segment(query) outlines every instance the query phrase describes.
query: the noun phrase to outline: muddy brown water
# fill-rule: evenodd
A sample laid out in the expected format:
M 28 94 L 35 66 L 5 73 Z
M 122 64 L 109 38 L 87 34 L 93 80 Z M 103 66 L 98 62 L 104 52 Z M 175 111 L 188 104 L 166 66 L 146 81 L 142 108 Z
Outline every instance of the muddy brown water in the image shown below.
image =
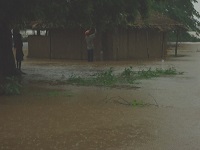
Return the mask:
M 23 63 L 23 71 L 28 74 L 24 76 L 23 83 L 22 94 L 15 96 L 0 96 L 0 149 L 5 150 L 171 150 L 175 149 L 186 150 L 198 150 L 200 146 L 200 75 L 200 54 L 197 49 L 200 48 L 200 43 L 191 44 L 181 45 L 181 49 L 178 57 L 169 56 L 163 63 L 161 60 L 147 61 L 138 61 L 132 62 L 128 61 L 118 62 L 98 62 L 90 63 L 73 61 L 75 62 L 36 60 L 26 59 Z M 115 73 L 123 71 L 124 67 L 133 66 L 135 70 L 149 67 L 156 68 L 160 67 L 165 68 L 174 66 L 178 71 L 184 71 L 183 75 L 156 78 L 149 80 L 143 80 L 136 88 L 120 87 L 115 88 L 99 87 L 88 87 L 59 84 L 53 84 L 60 80 L 65 80 L 72 74 L 77 74 L 83 76 L 90 76 L 97 72 L 113 67 Z M 130 106 L 125 104 L 134 102 L 133 100 L 143 101 L 147 105 L 143 106 Z M 173 50 L 169 50 L 169 55 L 174 54 Z

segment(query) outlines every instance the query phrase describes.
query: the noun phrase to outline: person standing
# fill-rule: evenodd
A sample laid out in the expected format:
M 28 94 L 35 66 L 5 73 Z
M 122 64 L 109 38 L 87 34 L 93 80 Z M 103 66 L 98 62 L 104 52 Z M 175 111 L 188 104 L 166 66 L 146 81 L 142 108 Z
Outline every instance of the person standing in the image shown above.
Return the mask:
M 22 72 L 21 69 L 21 63 L 23 60 L 24 55 L 23 52 L 22 48 L 23 48 L 22 36 L 21 35 L 19 32 L 19 30 L 15 30 L 17 29 L 13 30 L 13 36 L 14 48 L 16 52 L 16 56 L 14 57 L 16 57 L 17 69 L 21 72 Z
M 93 57 L 94 53 L 94 40 L 96 33 L 96 28 L 93 32 L 92 29 L 88 30 L 85 32 L 85 38 L 87 46 L 88 60 L 88 62 L 93 62 L 93 59 L 94 55 Z

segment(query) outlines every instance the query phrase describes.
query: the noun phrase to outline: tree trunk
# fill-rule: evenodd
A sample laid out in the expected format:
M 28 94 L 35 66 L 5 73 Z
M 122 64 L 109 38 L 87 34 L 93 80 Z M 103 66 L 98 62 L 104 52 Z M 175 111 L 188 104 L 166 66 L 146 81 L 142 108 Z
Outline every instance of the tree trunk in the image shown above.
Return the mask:
M 13 53 L 12 48 L 12 37 L 11 30 L 4 24 L 0 23 L 0 83 L 2 79 L 7 76 L 11 76 L 16 74 L 16 67 Z

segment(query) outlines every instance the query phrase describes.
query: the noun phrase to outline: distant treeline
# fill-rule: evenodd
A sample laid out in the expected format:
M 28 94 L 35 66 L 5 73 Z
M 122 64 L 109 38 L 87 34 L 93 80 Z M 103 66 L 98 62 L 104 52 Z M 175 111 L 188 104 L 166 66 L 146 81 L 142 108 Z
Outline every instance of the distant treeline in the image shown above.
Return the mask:
M 200 42 L 200 38 L 198 38 L 189 34 L 188 32 L 180 32 L 178 38 L 178 42 Z M 177 36 L 176 32 L 170 32 L 168 35 L 168 41 L 171 42 L 176 42 Z

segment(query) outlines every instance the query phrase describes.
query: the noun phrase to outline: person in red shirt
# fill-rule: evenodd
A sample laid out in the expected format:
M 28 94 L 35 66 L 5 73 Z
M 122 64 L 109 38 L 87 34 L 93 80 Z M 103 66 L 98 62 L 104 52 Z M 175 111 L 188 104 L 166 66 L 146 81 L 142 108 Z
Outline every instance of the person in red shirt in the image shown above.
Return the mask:
M 96 28 L 93 32 L 92 29 L 88 30 L 85 32 L 85 38 L 87 46 L 88 60 L 88 62 L 93 62 L 93 59 L 94 55 L 93 57 L 94 53 L 94 40 L 96 33 Z

